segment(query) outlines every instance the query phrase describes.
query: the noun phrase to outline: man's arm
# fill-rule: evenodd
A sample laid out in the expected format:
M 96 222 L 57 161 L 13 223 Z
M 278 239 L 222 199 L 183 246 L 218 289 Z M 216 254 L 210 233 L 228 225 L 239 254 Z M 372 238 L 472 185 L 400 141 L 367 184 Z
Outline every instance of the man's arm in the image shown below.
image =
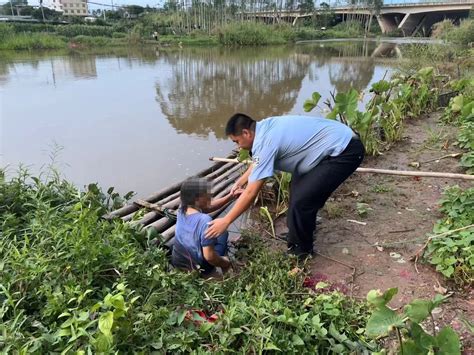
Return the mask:
M 215 238 L 222 234 L 225 230 L 226 231 L 229 225 L 251 206 L 257 196 L 265 181 L 264 179 L 249 183 L 245 190 L 244 190 L 235 204 L 228 214 L 222 218 L 218 218 L 208 223 L 209 227 L 206 232 L 206 238 Z
M 203 256 L 206 261 L 210 264 L 216 267 L 221 267 L 224 271 L 228 269 L 231 265 L 231 264 L 228 258 L 220 256 L 215 250 L 213 245 L 210 246 L 206 246 L 202 248 L 203 252 Z
M 247 184 L 249 176 L 250 176 L 253 166 L 253 164 L 250 164 L 248 168 L 239 178 L 236 182 L 232 187 L 231 192 L 232 193 L 239 188 L 241 188 Z

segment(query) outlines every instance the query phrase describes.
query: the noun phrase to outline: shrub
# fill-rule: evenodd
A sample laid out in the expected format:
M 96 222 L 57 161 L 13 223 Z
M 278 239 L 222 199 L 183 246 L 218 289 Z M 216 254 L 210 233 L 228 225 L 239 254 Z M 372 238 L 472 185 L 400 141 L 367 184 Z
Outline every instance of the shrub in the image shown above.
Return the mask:
M 285 35 L 289 36 L 288 31 L 282 31 L 274 30 L 275 28 L 268 25 L 256 23 L 245 22 L 245 23 L 230 24 L 223 27 L 218 31 L 219 43 L 226 45 L 257 45 L 280 44 L 286 43 Z
M 461 22 L 459 26 L 455 26 L 450 20 L 445 20 L 434 25 L 432 33 L 433 37 L 441 39 L 462 45 L 467 45 L 474 42 L 474 19 L 466 19 Z
M 127 35 L 125 33 L 119 32 L 113 32 L 112 37 L 113 38 L 125 38 Z
M 7 182 L 0 170 L 0 218 L 2 229 L 0 236 L 0 302 L 0 347 L 4 353 L 158 353 L 225 353 L 229 352 L 258 353 L 281 349 L 289 352 L 330 349 L 339 353 L 376 350 L 375 342 L 367 343 L 363 331 L 368 314 L 364 304 L 352 300 L 340 293 L 330 291 L 317 293 L 304 286 L 305 274 L 295 268 L 292 260 L 268 251 L 255 235 L 251 237 L 252 247 L 246 250 L 246 271 L 220 282 L 207 282 L 195 275 L 170 269 L 164 249 L 149 246 L 154 232 L 135 228 L 119 219 L 108 221 L 100 217 L 120 200 L 111 188 L 106 195 L 93 183 L 83 192 L 57 177 L 43 181 L 24 172 Z
M 48 34 L 34 33 L 36 34 L 18 34 L 7 38 L 0 43 L 0 49 L 21 50 L 46 49 L 56 49 L 65 48 L 66 42 L 61 38 L 57 36 Z
M 317 30 L 309 28 L 304 28 L 304 27 L 298 29 L 295 34 L 296 40 L 317 40 L 327 38 L 327 32 L 321 30 Z
M 440 202 L 441 206 L 440 211 L 445 215 L 442 219 L 438 221 L 433 230 L 434 234 L 431 238 L 425 257 L 432 264 L 436 265 L 436 270 L 441 272 L 444 276 L 452 278 L 459 284 L 472 284 L 474 281 L 474 231 L 472 228 L 468 229 L 460 229 L 471 224 L 474 220 L 474 188 L 463 190 L 458 186 L 453 186 L 446 189 Z
M 56 29 L 56 33 L 70 38 L 83 35 L 84 36 L 89 36 L 96 37 L 100 36 L 105 37 L 112 37 L 114 30 L 110 27 L 99 26 L 89 25 L 83 25 L 78 24 L 74 25 L 68 25 L 58 26 Z

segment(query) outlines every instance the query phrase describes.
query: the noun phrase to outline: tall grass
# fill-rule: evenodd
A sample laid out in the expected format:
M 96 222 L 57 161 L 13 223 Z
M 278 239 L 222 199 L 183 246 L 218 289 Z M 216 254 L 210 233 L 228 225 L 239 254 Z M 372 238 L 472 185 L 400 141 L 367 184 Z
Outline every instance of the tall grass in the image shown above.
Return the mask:
M 32 33 L 34 34 L 17 34 L 13 36 L 9 36 L 2 39 L 0 43 L 0 49 L 15 50 L 24 50 L 47 49 L 58 49 L 66 47 L 66 42 L 64 38 L 59 36 L 48 34 Z
M 445 20 L 434 25 L 432 33 L 432 37 L 440 39 L 461 45 L 467 45 L 474 42 L 474 19 L 467 19 L 462 21 L 459 26 L 455 26 L 450 20 Z
M 285 26 L 285 27 L 270 26 L 264 24 L 245 22 L 247 23 L 235 23 L 224 26 L 217 31 L 220 44 L 226 45 L 258 45 L 281 44 L 287 43 L 291 36 L 293 36 L 293 31 Z
M 263 353 L 277 348 L 291 354 L 313 348 L 315 354 L 336 346 L 341 352 L 348 353 L 353 343 L 368 353 L 369 341 L 363 334 L 368 315 L 366 306 L 330 290 L 316 293 L 310 290 L 304 274 L 291 260 L 268 250 L 258 236 L 244 238 L 245 247 L 239 255 L 246 263 L 245 270 L 238 275 L 219 282 L 206 282 L 191 274 L 171 270 L 164 250 L 154 246 L 155 233 L 131 225 L 120 220 L 106 221 L 100 217 L 114 207 L 117 197 L 110 188 L 105 195 L 95 184 L 89 185 L 86 191 L 80 191 L 57 175 L 47 180 L 31 176 L 25 171 L 7 181 L 0 169 L 0 223 L 2 230 L 0 237 L 0 348 L 6 354 L 93 353 L 111 354 L 234 353 Z

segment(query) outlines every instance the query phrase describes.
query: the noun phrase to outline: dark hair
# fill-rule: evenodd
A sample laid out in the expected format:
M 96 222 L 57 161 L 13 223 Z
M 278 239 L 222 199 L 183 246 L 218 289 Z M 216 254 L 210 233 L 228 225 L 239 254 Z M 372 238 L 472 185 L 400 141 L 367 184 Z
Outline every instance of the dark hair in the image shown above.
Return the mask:
M 181 186 L 180 193 L 181 205 L 180 207 L 182 212 L 185 212 L 188 207 L 194 207 L 197 200 L 200 197 L 208 195 L 211 196 L 211 183 L 207 179 L 203 178 L 191 177 L 183 182 Z
M 226 126 L 225 132 L 227 136 L 232 135 L 236 136 L 241 134 L 243 129 L 247 129 L 255 132 L 255 127 L 256 121 L 249 116 L 245 114 L 241 113 L 237 113 L 230 117 Z

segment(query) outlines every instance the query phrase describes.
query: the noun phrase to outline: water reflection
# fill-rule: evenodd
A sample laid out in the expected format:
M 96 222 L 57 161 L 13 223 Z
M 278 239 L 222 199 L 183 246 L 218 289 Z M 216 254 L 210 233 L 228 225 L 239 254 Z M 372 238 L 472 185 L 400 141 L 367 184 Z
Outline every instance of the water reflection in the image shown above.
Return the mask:
M 294 55 L 289 48 L 271 48 L 262 53 L 262 49 L 243 49 L 239 51 L 224 49 L 217 51 L 206 51 L 196 50 L 170 54 L 165 57 L 172 65 L 171 80 L 166 83 L 159 79 L 156 84 L 156 100 L 159 104 L 163 113 L 178 132 L 191 133 L 206 136 L 212 131 L 218 138 L 224 138 L 224 124 L 228 117 L 237 111 L 244 111 L 256 117 L 266 117 L 290 111 L 294 105 L 310 63 L 310 58 Z

